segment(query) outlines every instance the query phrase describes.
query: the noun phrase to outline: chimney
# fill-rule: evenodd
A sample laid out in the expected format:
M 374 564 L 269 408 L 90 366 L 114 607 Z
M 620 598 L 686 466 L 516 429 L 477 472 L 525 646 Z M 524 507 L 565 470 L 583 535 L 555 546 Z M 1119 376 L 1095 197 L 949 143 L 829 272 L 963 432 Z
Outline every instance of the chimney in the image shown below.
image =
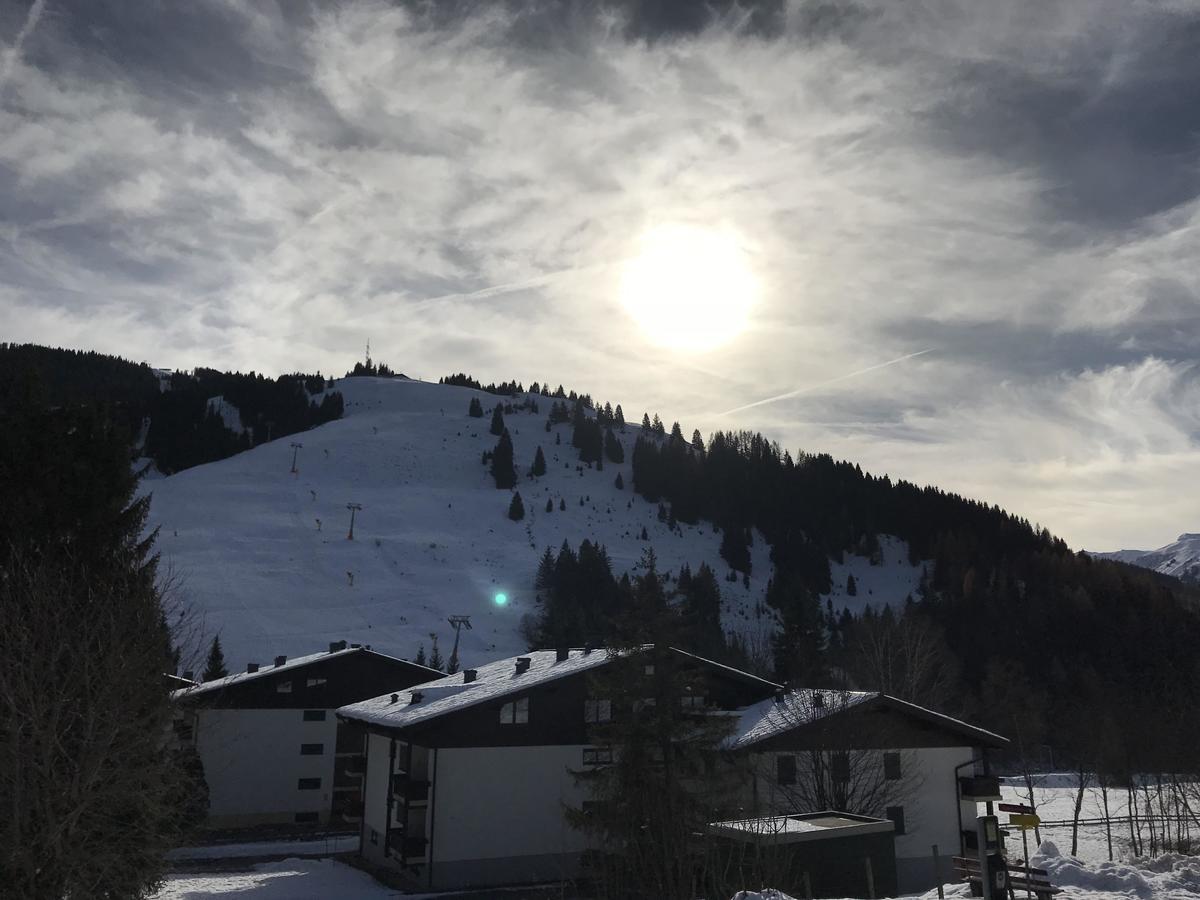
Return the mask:
M 194 673 L 191 671 L 185 671 L 182 677 L 186 680 L 190 681 L 194 681 Z
M 394 704 L 398 702 L 399 696 L 397 693 L 392 693 L 390 699 L 390 703 Z
M 824 696 L 819 692 L 814 692 L 812 696 L 812 706 L 815 708 L 824 708 Z
M 590 643 L 586 643 L 583 649 L 583 655 L 589 655 L 592 651 L 592 647 Z
M 531 664 L 531 657 L 519 657 L 516 659 L 515 670 L 515 674 L 519 675 L 527 671 Z
M 285 664 L 287 660 L 287 655 L 280 655 L 275 657 L 274 664 L 277 667 L 281 666 Z
M 328 646 L 329 647 L 328 652 L 333 653 L 337 652 L 340 648 L 338 642 L 330 642 Z
M 259 664 L 255 662 L 247 663 L 246 673 L 256 673 L 259 669 Z
M 353 643 L 351 644 L 350 645 L 351 649 L 359 649 L 361 648 L 361 644 L 357 643 Z M 343 649 L 344 647 L 344 641 L 343 643 Z
M 569 657 L 569 648 L 565 647 L 556 648 L 556 661 L 559 662 L 566 661 Z
M 422 701 L 423 697 L 422 693 L 418 691 L 415 691 L 411 693 L 410 705 L 414 705 L 418 704 Z
M 781 689 L 775 692 L 774 697 L 774 702 L 777 704 L 782 704 L 784 701 L 785 691 Z
M 463 669 L 463 683 L 466 684 L 475 682 L 477 677 L 477 669 Z

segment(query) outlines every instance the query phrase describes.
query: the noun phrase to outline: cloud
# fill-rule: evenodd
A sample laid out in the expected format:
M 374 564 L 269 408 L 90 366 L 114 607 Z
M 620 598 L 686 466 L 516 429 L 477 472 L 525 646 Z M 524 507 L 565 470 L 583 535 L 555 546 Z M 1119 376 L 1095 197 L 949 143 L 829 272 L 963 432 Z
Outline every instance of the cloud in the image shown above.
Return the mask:
M 1145 497 L 1169 497 L 1176 466 L 1192 458 L 1198 434 L 1181 407 L 1200 348 L 1200 282 L 1193 260 L 1200 205 L 1195 163 L 1200 65 L 1186 52 L 1200 16 L 1195 3 L 875 2 L 726 4 L 700 17 L 701 4 L 617 4 L 600 13 L 590 4 L 270 4 L 215 0 L 174 11 L 135 5 L 51 9 L 4 59 L 10 73 L 0 95 L 0 306 L 9 339 L 86 345 L 163 365 L 342 371 L 370 336 L 376 354 L 401 370 L 431 378 L 452 371 L 564 383 L 704 430 L 731 425 L 713 412 L 796 391 L 799 395 L 737 415 L 792 448 L 829 449 L 898 476 L 953 485 L 1037 519 L 1077 543 L 1146 543 L 1195 526 L 1200 510 L 1175 497 L 1160 524 L 1144 516 L 1125 475 L 1104 487 L 1082 457 L 1136 468 Z M 765 290 L 746 335 L 707 355 L 665 353 L 645 342 L 616 301 L 618 271 L 644 229 L 669 221 L 728 227 L 743 237 Z M 1089 495 L 1112 515 L 1088 518 L 1076 504 Z M 930 348 L 934 351 L 883 371 L 875 366 Z

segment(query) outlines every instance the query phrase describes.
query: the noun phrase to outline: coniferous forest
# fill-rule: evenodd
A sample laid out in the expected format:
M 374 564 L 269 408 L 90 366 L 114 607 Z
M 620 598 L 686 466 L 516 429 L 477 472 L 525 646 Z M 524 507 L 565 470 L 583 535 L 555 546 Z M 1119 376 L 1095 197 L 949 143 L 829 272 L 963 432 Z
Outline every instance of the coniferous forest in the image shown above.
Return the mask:
M 165 474 L 222 459 L 269 440 L 303 431 L 342 416 L 344 409 L 341 394 L 325 391 L 326 381 L 322 375 L 289 374 L 272 379 L 255 373 L 229 373 L 201 367 L 191 372 L 158 372 L 145 365 L 94 352 L 58 349 L 31 345 L 0 344 L 0 380 L 9 383 L 28 377 L 37 380 L 49 403 L 59 406 L 87 405 L 98 408 L 128 431 L 141 456 L 151 457 Z M 220 397 L 239 412 L 241 430 L 231 429 L 210 400 Z

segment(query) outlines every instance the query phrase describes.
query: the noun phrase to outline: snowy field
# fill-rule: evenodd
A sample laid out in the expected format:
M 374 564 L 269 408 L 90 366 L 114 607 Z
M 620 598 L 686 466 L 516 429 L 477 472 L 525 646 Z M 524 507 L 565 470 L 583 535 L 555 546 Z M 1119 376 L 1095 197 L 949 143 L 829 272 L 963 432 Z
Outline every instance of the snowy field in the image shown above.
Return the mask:
M 1077 781 L 1074 775 L 1066 773 L 1035 775 L 1034 797 L 1039 817 L 1045 821 L 1071 820 L 1073 814 Z M 1079 832 L 1078 858 L 1089 863 L 1097 863 L 1109 860 L 1106 828 L 1102 825 L 1081 826 Z M 1089 787 L 1085 791 L 1080 815 L 1080 819 L 1095 819 L 1104 817 L 1103 799 L 1099 788 Z M 1119 861 L 1130 856 L 1127 823 L 1112 825 L 1113 859 Z M 1042 839 L 1052 841 L 1066 856 L 1071 848 L 1071 829 L 1069 825 L 1064 827 L 1043 828 L 1041 832 Z M 1109 815 L 1114 818 L 1127 816 L 1129 812 L 1128 796 L 1124 789 L 1115 788 L 1108 790 L 1108 803 Z M 1006 802 L 1027 803 L 1027 794 L 1020 778 L 1003 778 L 1001 792 Z M 1020 851 L 1019 836 L 1015 836 L 1016 843 L 1010 846 L 1010 850 Z M 1006 820 L 1006 814 L 1000 813 L 1001 821 Z
M 429 897 L 437 895 L 405 895 L 379 884 L 364 873 L 334 860 L 292 860 L 255 866 L 250 872 L 228 873 L 175 874 L 154 900 L 192 900 L 227 896 L 241 900 L 376 900 L 399 897 Z M 1200 896 L 1200 859 L 1168 856 L 1134 866 L 1120 863 L 1087 864 L 1061 855 L 1051 841 L 1032 860 L 1035 866 L 1047 869 L 1054 884 L 1064 889 L 1059 900 L 1197 900 Z M 791 900 L 788 896 L 770 890 L 739 893 L 737 900 Z M 946 887 L 946 897 L 963 898 L 971 896 L 968 885 L 960 884 Z M 932 900 L 938 896 L 934 890 L 920 896 L 922 900 Z M 497 897 L 519 896 L 519 892 L 497 892 Z

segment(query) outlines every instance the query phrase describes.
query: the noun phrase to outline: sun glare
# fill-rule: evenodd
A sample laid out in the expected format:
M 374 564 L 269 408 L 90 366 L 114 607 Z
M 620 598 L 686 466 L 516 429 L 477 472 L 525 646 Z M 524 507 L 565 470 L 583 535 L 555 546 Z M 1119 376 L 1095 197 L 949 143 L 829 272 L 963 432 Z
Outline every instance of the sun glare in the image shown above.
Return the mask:
M 731 230 L 682 225 L 665 225 L 650 230 L 641 238 L 639 252 L 625 264 L 620 289 L 622 303 L 650 341 L 665 347 L 683 350 L 711 350 L 727 343 L 744 330 L 750 309 L 757 298 L 758 285 L 737 236 Z

